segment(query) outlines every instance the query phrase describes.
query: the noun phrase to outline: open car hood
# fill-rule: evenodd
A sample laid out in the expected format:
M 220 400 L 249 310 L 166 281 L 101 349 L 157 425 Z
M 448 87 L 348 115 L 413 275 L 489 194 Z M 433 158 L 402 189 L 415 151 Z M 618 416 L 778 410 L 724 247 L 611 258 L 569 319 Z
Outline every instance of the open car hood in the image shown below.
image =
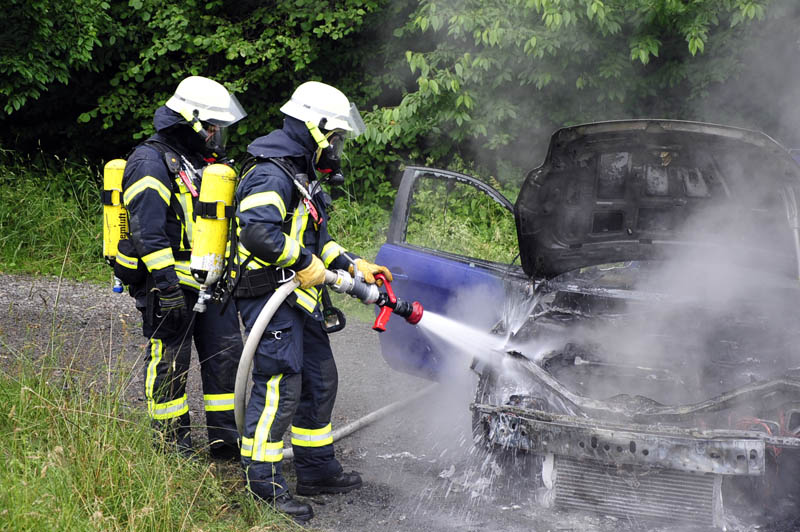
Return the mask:
M 718 125 L 672 120 L 628 120 L 588 124 L 560 129 L 553 134 L 544 163 L 527 175 L 514 208 L 523 269 L 529 276 L 549 278 L 585 266 L 621 261 L 661 259 L 688 248 L 726 248 L 728 256 L 752 266 L 754 262 L 782 273 L 794 273 L 797 269 L 793 231 L 789 222 L 794 197 L 800 198 L 800 167 L 785 148 L 763 133 Z

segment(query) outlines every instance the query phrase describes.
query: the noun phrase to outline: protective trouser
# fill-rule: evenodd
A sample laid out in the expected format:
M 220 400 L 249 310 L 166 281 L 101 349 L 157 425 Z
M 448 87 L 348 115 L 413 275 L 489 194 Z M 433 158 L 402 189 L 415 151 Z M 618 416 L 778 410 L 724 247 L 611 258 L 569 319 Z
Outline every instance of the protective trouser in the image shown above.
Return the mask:
M 242 464 L 245 470 L 250 490 L 265 499 L 280 495 L 288 489 L 281 470 L 284 434 L 290 427 L 296 473 L 298 482 L 313 482 L 338 475 L 343 469 L 335 457 L 331 429 L 331 416 L 338 388 L 338 375 L 329 340 L 320 323 L 295 307 L 283 302 L 279 307 L 259 342 L 253 363 L 253 385 L 245 416 L 245 433 L 242 439 Z M 269 296 L 254 298 L 238 299 L 237 304 L 248 334 Z
M 161 318 L 146 315 L 153 309 L 141 308 L 144 318 L 143 333 L 148 338 L 144 385 L 149 415 L 170 444 L 175 443 L 181 449 L 191 449 L 189 409 L 186 391 L 186 380 L 191 358 L 191 343 L 193 338 L 199 357 L 209 443 L 212 449 L 228 446 L 234 448 L 238 447 L 238 434 L 234 417 L 234 395 L 235 377 L 243 346 L 238 316 L 235 305 L 229 305 L 221 316 L 221 304 L 209 302 L 207 309 L 203 314 L 190 311 L 197 299 L 197 292 L 183 289 L 187 307 L 179 312 L 174 311 Z

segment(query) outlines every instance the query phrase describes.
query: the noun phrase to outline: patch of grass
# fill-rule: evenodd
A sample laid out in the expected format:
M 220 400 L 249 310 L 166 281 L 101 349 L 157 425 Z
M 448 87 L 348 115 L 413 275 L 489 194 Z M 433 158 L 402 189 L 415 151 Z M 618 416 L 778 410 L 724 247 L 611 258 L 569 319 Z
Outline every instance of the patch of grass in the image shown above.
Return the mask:
M 127 408 L 121 396 L 126 384 L 123 377 L 107 386 L 97 384 L 95 372 L 76 371 L 72 364 L 60 366 L 57 354 L 42 355 L 36 360 L 22 353 L 12 353 L 13 366 L 0 368 L 0 397 L 3 407 L 0 417 L 0 483 L 0 529 L 19 530 L 195 531 L 266 530 L 280 532 L 300 529 L 283 516 L 253 501 L 244 491 L 238 468 L 234 475 L 203 459 L 191 460 L 155 451 L 149 422 L 144 412 Z M 121 377 L 130 374 L 125 368 L 117 368 Z
M 333 238 L 347 249 L 371 261 L 373 260 L 380 246 L 385 242 L 391 213 L 377 204 L 369 203 L 364 204 L 355 202 L 343 197 L 334 201 L 329 226 L 329 231 Z
M 112 274 L 102 259 L 102 230 L 100 192 L 100 178 L 97 171 L 85 165 L 72 163 L 42 154 L 35 157 L 24 157 L 16 153 L 0 150 L 0 272 L 42 275 L 58 275 L 63 265 L 65 277 L 82 281 L 107 282 Z
M 368 260 L 373 261 L 381 245 L 385 242 L 391 213 L 376 204 L 361 204 L 344 197 L 334 201 L 329 229 L 330 234 L 345 248 Z M 342 310 L 348 319 L 352 318 L 367 322 L 374 320 L 375 316 L 374 305 L 365 305 L 359 301 L 347 295 L 339 294 L 329 290 L 333 304 Z

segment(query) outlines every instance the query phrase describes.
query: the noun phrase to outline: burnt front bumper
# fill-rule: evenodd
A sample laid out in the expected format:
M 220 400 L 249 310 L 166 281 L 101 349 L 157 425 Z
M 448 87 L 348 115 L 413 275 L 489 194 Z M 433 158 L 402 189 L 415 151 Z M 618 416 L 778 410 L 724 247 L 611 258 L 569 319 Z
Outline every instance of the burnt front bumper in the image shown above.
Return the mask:
M 595 460 L 611 464 L 667 468 L 681 471 L 727 475 L 763 475 L 765 470 L 766 445 L 787 445 L 800 448 L 800 441 L 795 438 L 775 438 L 759 432 L 710 430 L 704 431 L 652 425 L 617 426 L 606 423 L 596 423 L 570 416 L 562 416 L 510 407 L 501 407 L 473 403 L 472 408 L 477 414 L 488 441 L 497 446 L 520 449 L 538 454 L 552 453 L 557 456 Z
M 723 479 L 736 476 L 753 478 L 766 474 L 766 451 L 771 446 L 800 448 L 800 439 L 773 437 L 759 432 L 688 429 L 661 425 L 619 425 L 507 406 L 499 407 L 482 404 L 472 404 L 478 431 L 482 430 L 485 441 L 497 447 L 530 452 L 542 458 L 541 477 L 545 502 L 569 509 L 596 512 L 621 518 L 665 523 L 725 527 L 722 488 Z

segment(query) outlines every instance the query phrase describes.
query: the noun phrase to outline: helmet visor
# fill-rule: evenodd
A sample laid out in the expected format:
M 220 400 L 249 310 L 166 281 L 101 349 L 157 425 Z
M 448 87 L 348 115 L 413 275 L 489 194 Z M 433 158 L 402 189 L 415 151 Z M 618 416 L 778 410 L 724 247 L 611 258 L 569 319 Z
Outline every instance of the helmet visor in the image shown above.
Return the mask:
M 309 107 L 309 109 L 319 113 L 324 116 L 323 121 L 320 125 L 323 129 L 332 129 L 343 130 L 348 138 L 355 138 L 365 131 L 365 125 L 361 116 L 355 104 L 351 103 L 347 114 L 335 114 L 331 115 L 329 111 Z
M 355 104 L 351 102 L 349 116 L 343 118 L 350 126 L 349 136 L 353 138 L 357 137 L 366 130 L 366 126 Z
M 230 126 L 247 116 L 247 114 L 239 102 L 235 95 L 231 94 L 229 100 L 227 107 L 215 107 L 205 106 L 204 113 L 209 117 L 203 121 L 206 121 L 213 125 L 225 127 Z

